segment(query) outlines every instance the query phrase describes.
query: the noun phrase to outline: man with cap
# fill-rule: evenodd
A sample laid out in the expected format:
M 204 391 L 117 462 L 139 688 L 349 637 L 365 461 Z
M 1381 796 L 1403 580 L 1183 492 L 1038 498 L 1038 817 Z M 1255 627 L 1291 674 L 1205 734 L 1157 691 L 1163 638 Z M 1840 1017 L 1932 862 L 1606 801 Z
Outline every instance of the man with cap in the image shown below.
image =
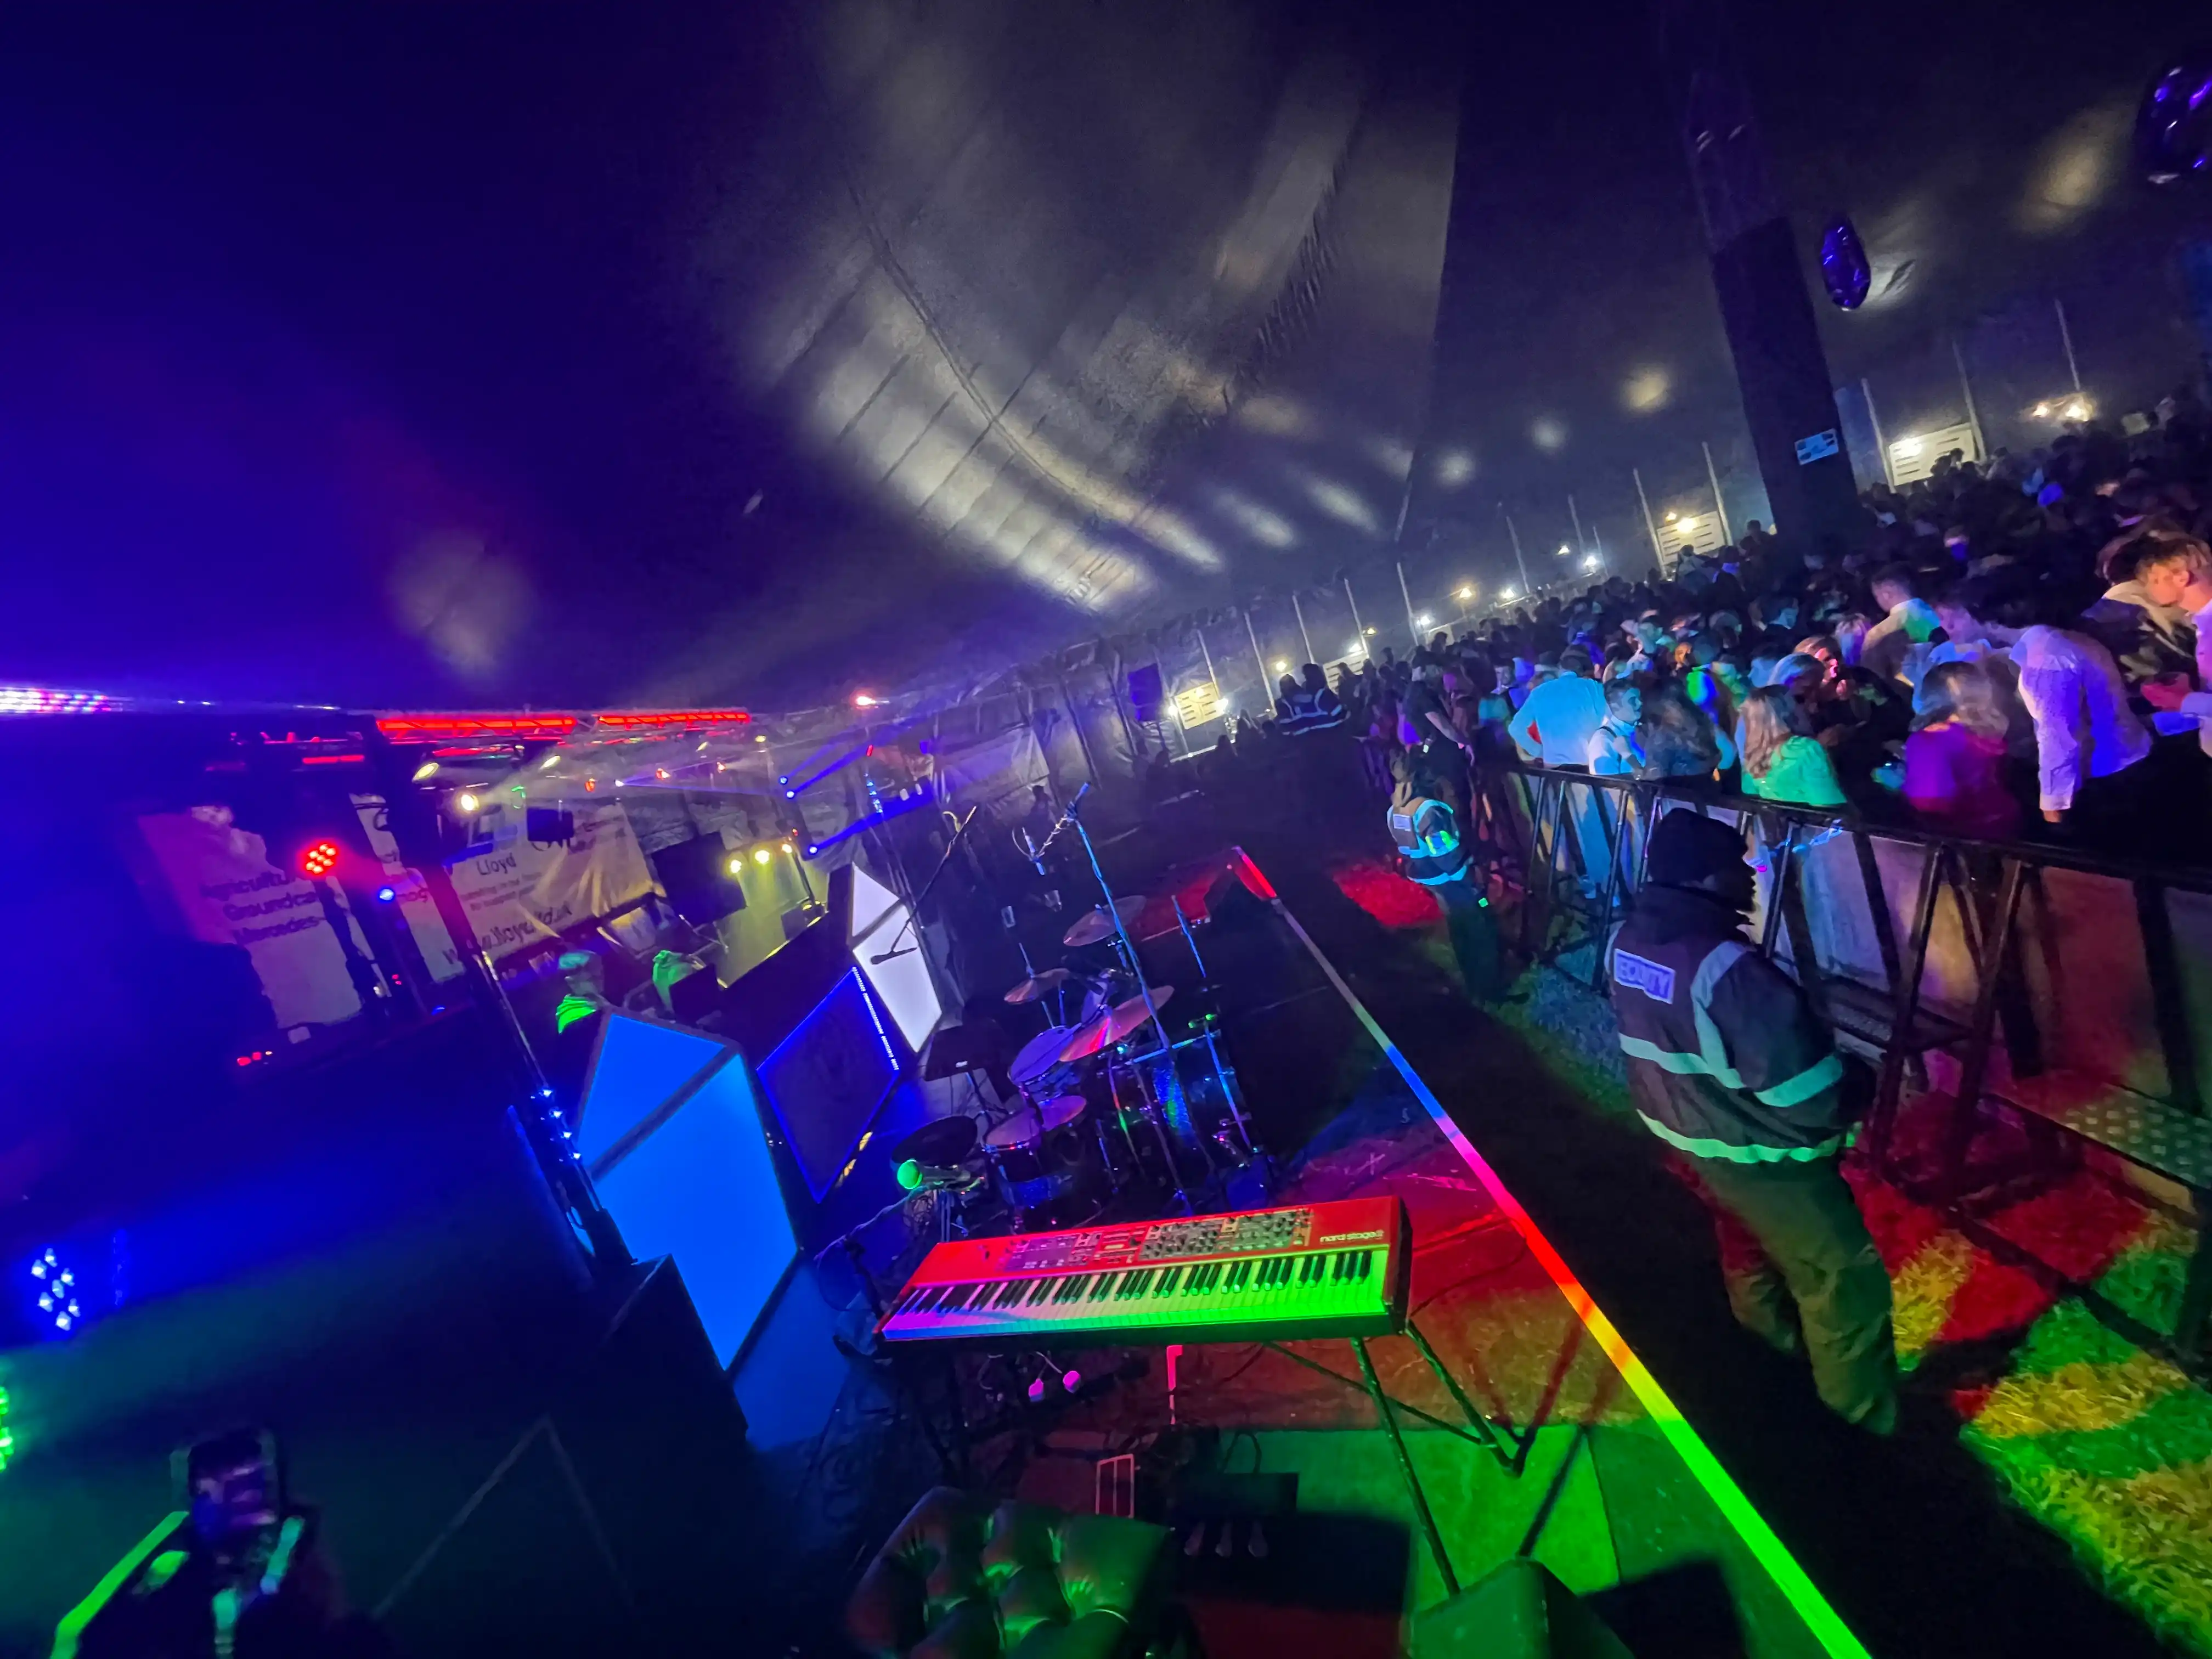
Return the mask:
M 1739 1322 L 1782 1352 L 1807 1353 L 1821 1400 L 1847 1420 L 1882 1434 L 1893 1429 L 1897 1413 L 1890 1280 L 1838 1164 L 1849 1130 L 1844 1061 L 1799 988 L 1745 940 L 1741 930 L 1755 893 L 1739 828 L 1686 809 L 1662 816 L 1650 835 L 1647 884 L 1610 944 L 1610 987 L 1634 1105 L 1648 1128 L 1674 1150 L 1673 1165 L 1713 1213 L 1730 1305 Z

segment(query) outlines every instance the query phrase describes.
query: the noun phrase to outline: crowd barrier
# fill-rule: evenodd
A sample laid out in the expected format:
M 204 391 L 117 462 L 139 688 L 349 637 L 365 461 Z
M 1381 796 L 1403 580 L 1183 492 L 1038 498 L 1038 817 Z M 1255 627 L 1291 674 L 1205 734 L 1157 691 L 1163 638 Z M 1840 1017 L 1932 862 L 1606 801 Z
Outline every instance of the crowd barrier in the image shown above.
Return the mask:
M 1666 811 L 1693 810 L 1746 825 L 1760 877 L 1750 936 L 1800 981 L 1844 1046 L 1874 1063 L 1878 1080 L 1867 1131 L 1887 1176 L 1956 1211 L 2089 1144 L 2118 1158 L 2151 1196 L 2197 1212 L 2201 1237 L 2176 1324 L 2176 1347 L 2192 1358 L 2212 1302 L 2212 1121 L 2205 1117 L 2208 1058 L 2199 1034 L 2212 1029 L 2212 871 L 2117 860 L 2057 845 L 1971 841 L 1828 810 L 1774 805 L 1688 781 L 1607 777 L 1528 765 L 1479 767 L 1474 781 L 1477 831 L 1520 866 L 1523 946 L 1605 992 L 1604 932 L 1643 882 L 1649 826 Z M 1893 1157 L 1891 1130 L 1907 1080 L 1948 1097 L 1951 1105 L 1934 1156 Z M 1976 1140 L 2002 1121 L 2014 1156 L 1975 1160 Z

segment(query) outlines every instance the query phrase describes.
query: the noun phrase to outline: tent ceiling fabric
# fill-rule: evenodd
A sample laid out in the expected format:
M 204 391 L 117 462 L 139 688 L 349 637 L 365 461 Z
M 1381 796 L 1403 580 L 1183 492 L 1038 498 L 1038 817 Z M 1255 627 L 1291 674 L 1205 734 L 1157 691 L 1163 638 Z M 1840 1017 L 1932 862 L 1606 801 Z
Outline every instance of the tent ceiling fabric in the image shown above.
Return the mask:
M 1455 114 L 1453 76 L 1428 70 L 1404 39 L 1321 37 L 1266 5 L 1143 3 L 942 8 L 854 0 L 809 9 L 787 40 L 787 96 L 702 247 L 701 278 L 733 371 L 813 455 L 904 531 L 894 554 L 988 580 L 954 590 L 969 615 L 935 617 L 927 635 L 981 666 L 1097 631 L 1322 575 L 1389 539 L 1421 421 L 1451 184 Z M 717 645 L 708 639 L 651 696 L 683 699 L 714 687 Z M 788 644 L 811 653 L 826 642 L 802 629 Z
M 20 7 L 0 15 L 0 137 L 30 163 L 0 176 L 15 253 L 0 270 L 0 429 L 9 436 L 1 521 L 19 611 L 40 619 L 10 658 L 18 681 L 145 696 L 369 708 L 809 707 L 947 674 L 977 675 L 1111 631 L 1322 576 L 1389 538 L 1425 404 L 1454 161 L 1460 45 L 1416 5 L 1364 10 L 1308 0 L 763 0 L 744 6 L 312 9 L 264 16 Z

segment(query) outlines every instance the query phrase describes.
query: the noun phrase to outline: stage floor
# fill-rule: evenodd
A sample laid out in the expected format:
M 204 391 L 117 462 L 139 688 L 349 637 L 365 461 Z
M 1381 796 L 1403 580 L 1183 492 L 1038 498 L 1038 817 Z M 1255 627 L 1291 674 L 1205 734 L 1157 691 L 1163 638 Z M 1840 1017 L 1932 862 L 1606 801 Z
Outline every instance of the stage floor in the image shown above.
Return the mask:
M 1413 1225 L 1413 1316 L 1464 1393 L 1512 1437 L 1516 1469 L 1509 1473 L 1480 1447 L 1410 1414 L 1401 1420 L 1453 1572 L 1466 1587 L 1516 1554 L 1533 1557 L 1604 1613 L 1638 1654 L 1849 1655 L 1864 1651 L 1576 1283 L 1557 1255 L 1287 913 L 1248 908 L 1232 925 L 1200 928 L 1197 939 L 1222 993 L 1225 1033 L 1260 1133 L 1285 1165 L 1278 1203 L 1393 1194 L 1407 1204 Z M 1071 1361 L 1095 1377 L 1138 1360 L 1143 1374 L 1033 1424 L 1044 1453 L 1019 1462 L 1022 1491 L 1042 1498 L 1080 1503 L 1099 1451 L 1135 1450 L 1140 1493 L 1167 1515 L 1219 1502 L 1218 1475 L 1249 1500 L 1280 1506 L 1285 1486 L 1247 1475 L 1296 1475 L 1295 1516 L 1275 1516 L 1277 1571 L 1216 1570 L 1201 1538 L 1188 1596 L 1215 1659 L 1279 1651 L 1285 1619 L 1328 1619 L 1332 1654 L 1396 1653 L 1419 1614 L 1447 1595 L 1345 1341 L 1289 1344 L 1290 1355 L 1243 1344 L 1184 1350 L 1171 1395 L 1160 1352 L 1099 1350 Z M 1436 1420 L 1461 1422 L 1454 1401 L 1405 1338 L 1370 1344 L 1386 1392 Z M 1183 1479 L 1147 1474 L 1147 1459 L 1188 1458 L 1194 1442 L 1214 1462 L 1193 1498 Z M 1341 1541 L 1317 1571 L 1298 1568 L 1297 1534 L 1334 1529 Z M 1161 978 L 1194 977 L 1179 938 L 1146 949 Z

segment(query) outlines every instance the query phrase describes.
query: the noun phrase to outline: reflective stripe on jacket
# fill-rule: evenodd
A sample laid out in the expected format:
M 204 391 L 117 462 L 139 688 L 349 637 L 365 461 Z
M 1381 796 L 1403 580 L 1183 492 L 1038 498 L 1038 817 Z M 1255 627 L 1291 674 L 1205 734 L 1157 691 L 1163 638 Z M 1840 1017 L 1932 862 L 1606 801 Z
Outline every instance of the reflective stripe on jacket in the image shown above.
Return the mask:
M 1455 811 L 1448 802 L 1417 796 L 1401 805 L 1394 802 L 1386 818 L 1395 842 L 1405 857 L 1408 878 L 1420 884 L 1435 886 L 1462 878 L 1469 860 L 1457 829 Z
M 1748 1164 L 1816 1159 L 1839 1152 L 1847 1136 L 1844 1066 L 1829 1035 L 1797 986 L 1740 937 L 1736 914 L 1708 894 L 1653 886 L 1638 896 L 1634 912 L 1617 930 L 1609 950 L 1611 989 L 1635 1108 L 1654 1134 L 1691 1156 Z

